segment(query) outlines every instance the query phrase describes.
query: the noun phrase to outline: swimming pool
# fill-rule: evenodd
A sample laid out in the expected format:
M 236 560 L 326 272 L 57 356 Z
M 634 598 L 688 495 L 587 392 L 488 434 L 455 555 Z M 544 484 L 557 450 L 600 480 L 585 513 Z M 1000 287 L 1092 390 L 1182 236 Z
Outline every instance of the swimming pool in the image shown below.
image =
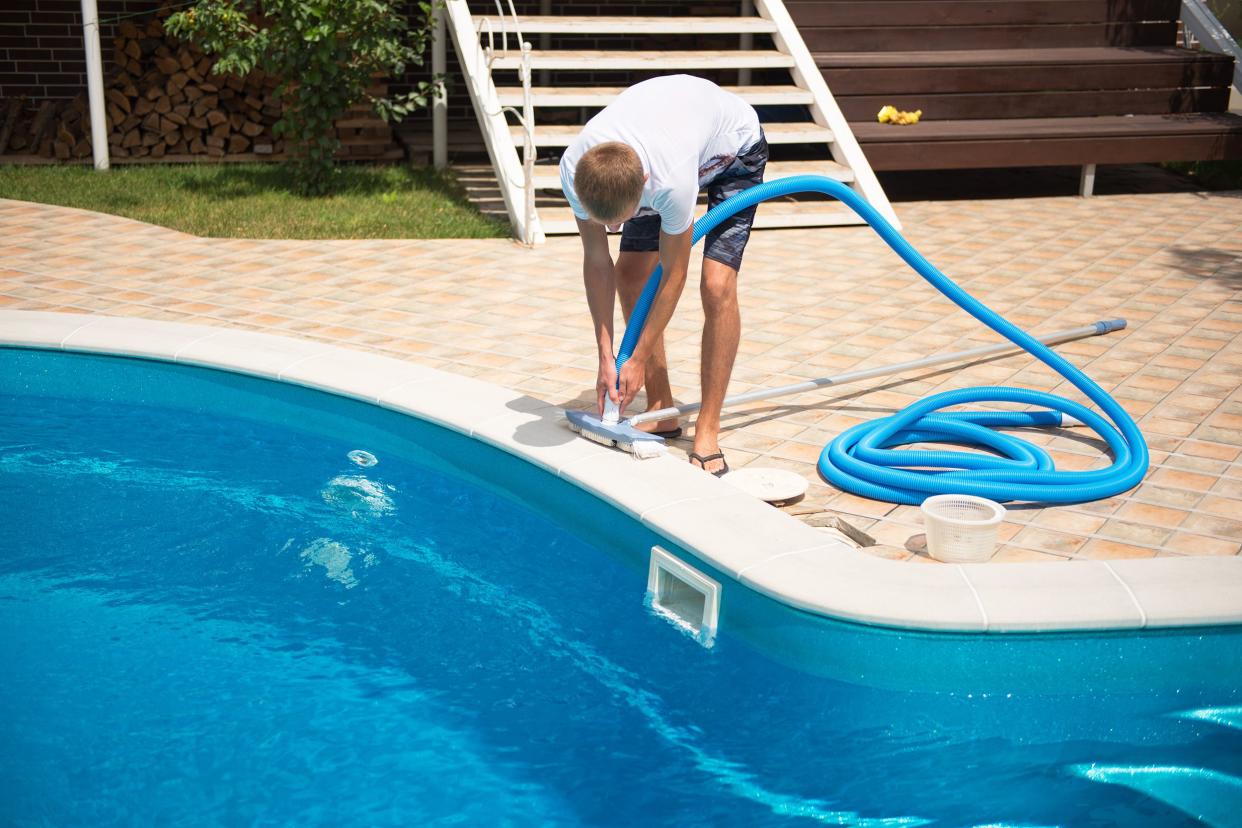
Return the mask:
M 311 390 L 199 368 L 110 357 L 0 349 L 0 515 L 10 530 L 0 552 L 0 663 L 13 666 L 0 691 L 5 714 L 0 747 L 0 822 L 23 824 L 313 823 L 418 824 L 698 824 L 1191 825 L 1186 807 L 1227 825 L 1242 789 L 1238 633 L 1223 627 L 1141 633 L 981 636 L 908 632 L 836 622 L 785 606 L 738 584 L 658 533 L 568 482 L 476 440 L 381 408 Z M 648 550 L 663 545 L 726 582 L 721 632 L 709 650 L 642 606 Z

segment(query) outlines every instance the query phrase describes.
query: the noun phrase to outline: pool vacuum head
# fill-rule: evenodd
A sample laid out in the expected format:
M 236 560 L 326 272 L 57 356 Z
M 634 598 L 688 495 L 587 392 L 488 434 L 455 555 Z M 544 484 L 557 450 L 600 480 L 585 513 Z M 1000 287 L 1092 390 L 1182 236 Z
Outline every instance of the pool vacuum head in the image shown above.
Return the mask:
M 567 410 L 565 413 L 570 429 L 587 438 L 606 446 L 615 446 L 625 451 L 647 457 L 652 450 L 658 450 L 664 443 L 663 438 L 634 428 L 626 421 L 615 423 L 607 423 L 597 416 L 583 411 Z

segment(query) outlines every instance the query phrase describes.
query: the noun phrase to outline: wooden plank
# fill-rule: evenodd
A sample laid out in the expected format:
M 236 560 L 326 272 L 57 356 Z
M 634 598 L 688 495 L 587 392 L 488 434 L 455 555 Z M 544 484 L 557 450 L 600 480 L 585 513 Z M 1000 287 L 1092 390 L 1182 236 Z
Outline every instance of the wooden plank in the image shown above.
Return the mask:
M 918 94 L 1008 92 L 1032 92 L 1052 89 L 1064 91 L 1149 89 L 1188 87 L 1228 87 L 1232 67 L 1227 59 L 1207 55 L 1179 61 L 1157 60 L 1146 62 L 1119 61 L 1113 64 L 1068 62 L 1057 65 L 1043 63 L 982 65 L 972 64 L 922 67 L 896 66 L 880 68 L 826 68 L 822 70 L 825 78 L 838 97 L 862 94 Z
M 871 122 L 854 124 L 854 131 L 859 140 L 872 146 L 887 142 L 918 142 L 926 146 L 937 141 L 958 141 L 976 139 L 991 139 L 1103 137 L 1129 138 L 1145 136 L 1216 135 L 1227 133 L 1242 133 L 1242 115 L 1230 113 L 1197 113 L 1188 115 L 1144 116 L 1121 116 L 995 120 L 925 121 L 915 125 L 898 127 Z
M 1129 0 L 1119 3 L 1114 0 L 1010 0 L 1006 2 L 979 2 L 975 0 L 958 0 L 954 2 L 924 2 L 917 0 L 845 0 L 841 2 L 824 2 L 820 0 L 787 0 L 786 7 L 799 27 L 836 26 L 881 27 L 904 26 L 987 25 L 1039 25 L 1134 21 L 1170 21 L 1178 19 L 1181 0 Z
M 1242 131 L 1233 133 L 1148 136 L 1056 138 L 1041 139 L 975 140 L 936 142 L 893 142 L 865 144 L 867 155 L 876 170 L 915 170 L 1080 165 L 1095 163 L 1121 164 L 1178 161 L 1242 159 Z
M 833 138 L 831 130 L 813 123 L 764 123 L 763 128 L 769 144 L 813 143 L 829 143 Z M 534 133 L 536 147 L 567 147 L 582 130 L 582 125 L 536 125 Z M 518 126 L 510 126 L 510 132 L 515 146 L 520 148 L 523 143 L 523 129 Z
M 1170 47 L 1121 48 L 1115 47 L 1075 47 L 1067 48 L 936 50 L 885 51 L 875 52 L 853 51 L 815 54 L 816 64 L 822 68 L 858 68 L 889 67 L 930 68 L 953 66 L 995 67 L 1008 65 L 1025 66 L 1055 65 L 1069 63 L 1084 65 L 1095 64 L 1138 64 L 1156 62 L 1182 63 L 1188 60 L 1219 60 L 1221 56 Z
M 703 34 L 770 33 L 776 29 L 769 21 L 756 17 L 724 17 L 616 16 L 533 15 L 519 16 L 516 31 L 512 18 L 479 17 L 475 21 L 482 35 L 482 43 L 486 45 L 489 24 L 493 40 L 498 40 L 506 30 L 512 37 L 520 30 L 524 36 L 535 33 L 566 34 L 623 34 L 627 35 L 672 34 L 699 35 Z
M 978 93 L 958 94 L 891 94 L 863 96 L 838 96 L 838 102 L 851 121 L 872 121 L 881 107 L 891 105 L 906 111 L 922 110 L 923 121 L 1063 117 L 1081 117 L 1142 114 L 1160 114 L 1226 111 L 1229 99 L 1229 88 L 1193 89 L 1161 89 Z
M 793 64 L 792 58 L 775 50 L 759 50 L 748 52 L 731 50 L 683 51 L 597 50 L 579 51 L 564 50 L 560 51 L 532 51 L 532 69 L 636 70 L 755 68 L 790 68 Z M 513 70 L 519 68 L 521 61 L 520 55 L 510 54 L 496 57 L 492 64 L 494 69 Z
M 953 26 L 931 27 L 846 27 L 823 28 L 803 27 L 799 31 L 812 52 L 861 51 L 954 50 L 1012 48 L 1054 48 L 1120 46 L 1171 46 L 1175 42 L 1177 26 L 1172 20 L 1155 22 L 1078 24 L 1059 26 Z
M 561 87 L 532 87 L 532 97 L 534 105 L 540 107 L 604 107 L 627 87 Z M 810 91 L 795 86 L 783 85 L 767 86 L 722 86 L 723 89 L 737 95 L 753 105 L 790 105 L 809 104 L 814 100 Z M 501 105 L 520 107 L 524 101 L 521 87 L 498 87 L 497 91 Z

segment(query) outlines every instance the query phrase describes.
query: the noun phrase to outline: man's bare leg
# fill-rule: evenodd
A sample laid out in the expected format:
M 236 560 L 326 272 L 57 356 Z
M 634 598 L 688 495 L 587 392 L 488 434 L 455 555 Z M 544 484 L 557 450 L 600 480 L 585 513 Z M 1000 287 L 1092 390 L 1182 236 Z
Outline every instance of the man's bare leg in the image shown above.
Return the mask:
M 647 281 L 659 261 L 659 253 L 623 251 L 618 254 L 615 270 L 618 293 L 621 301 L 624 318 L 627 323 Z M 669 378 L 664 342 L 662 336 L 655 344 L 645 369 L 645 388 L 647 400 L 647 411 L 674 406 Z M 641 424 L 637 428 L 644 431 L 670 431 L 678 426 L 677 417 Z
M 701 362 L 702 408 L 698 413 L 694 433 L 694 453 L 705 457 L 720 452 L 718 441 L 721 411 L 739 344 L 741 324 L 737 293 L 737 269 L 705 257 L 703 264 L 701 294 L 705 317 Z M 705 463 L 705 471 L 716 472 L 724 467 L 723 460 L 716 459 Z

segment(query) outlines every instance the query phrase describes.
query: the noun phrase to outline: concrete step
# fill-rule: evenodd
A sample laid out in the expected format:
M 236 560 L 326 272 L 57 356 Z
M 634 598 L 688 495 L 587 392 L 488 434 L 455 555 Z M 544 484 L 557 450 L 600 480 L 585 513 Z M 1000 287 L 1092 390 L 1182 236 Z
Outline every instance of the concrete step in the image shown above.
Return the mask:
M 763 127 L 767 140 L 771 144 L 829 143 L 834 139 L 831 130 L 810 122 L 798 122 L 796 123 L 764 123 Z M 535 146 L 540 147 L 567 147 L 582 129 L 581 125 L 536 125 L 534 132 Z M 520 151 L 524 141 L 523 129 L 518 126 L 511 126 L 510 131 L 514 144 Z
M 538 107 L 589 107 L 602 108 L 628 87 L 532 87 L 532 104 Z M 724 90 L 737 95 L 753 105 L 808 105 L 813 103 L 813 94 L 808 90 L 790 85 L 773 85 L 769 86 L 722 86 Z M 502 106 L 523 107 L 523 93 L 521 87 L 506 87 L 496 89 Z
M 538 33 L 595 35 L 600 34 L 684 34 L 688 35 L 746 33 L 770 33 L 776 30 L 775 23 L 758 17 L 583 16 L 561 15 L 546 16 L 519 16 L 516 28 L 523 36 Z M 513 18 L 504 20 L 493 17 L 480 17 L 475 20 L 486 44 L 489 25 L 494 39 L 504 31 L 515 33 Z
M 677 70 L 735 69 L 739 68 L 768 69 L 792 68 L 795 64 L 792 57 L 775 50 L 709 50 L 693 51 L 561 50 L 546 51 L 536 50 L 531 53 L 533 69 L 626 70 L 654 71 Z M 492 65 L 494 70 L 517 70 L 521 64 L 521 54 L 512 52 L 494 58 Z
M 814 174 L 826 176 L 835 180 L 848 183 L 854 181 L 854 172 L 846 167 L 827 159 L 808 161 L 783 161 L 769 162 L 765 170 L 765 182 L 796 175 Z M 555 166 L 541 165 L 535 167 L 535 189 L 560 190 L 559 168 Z

